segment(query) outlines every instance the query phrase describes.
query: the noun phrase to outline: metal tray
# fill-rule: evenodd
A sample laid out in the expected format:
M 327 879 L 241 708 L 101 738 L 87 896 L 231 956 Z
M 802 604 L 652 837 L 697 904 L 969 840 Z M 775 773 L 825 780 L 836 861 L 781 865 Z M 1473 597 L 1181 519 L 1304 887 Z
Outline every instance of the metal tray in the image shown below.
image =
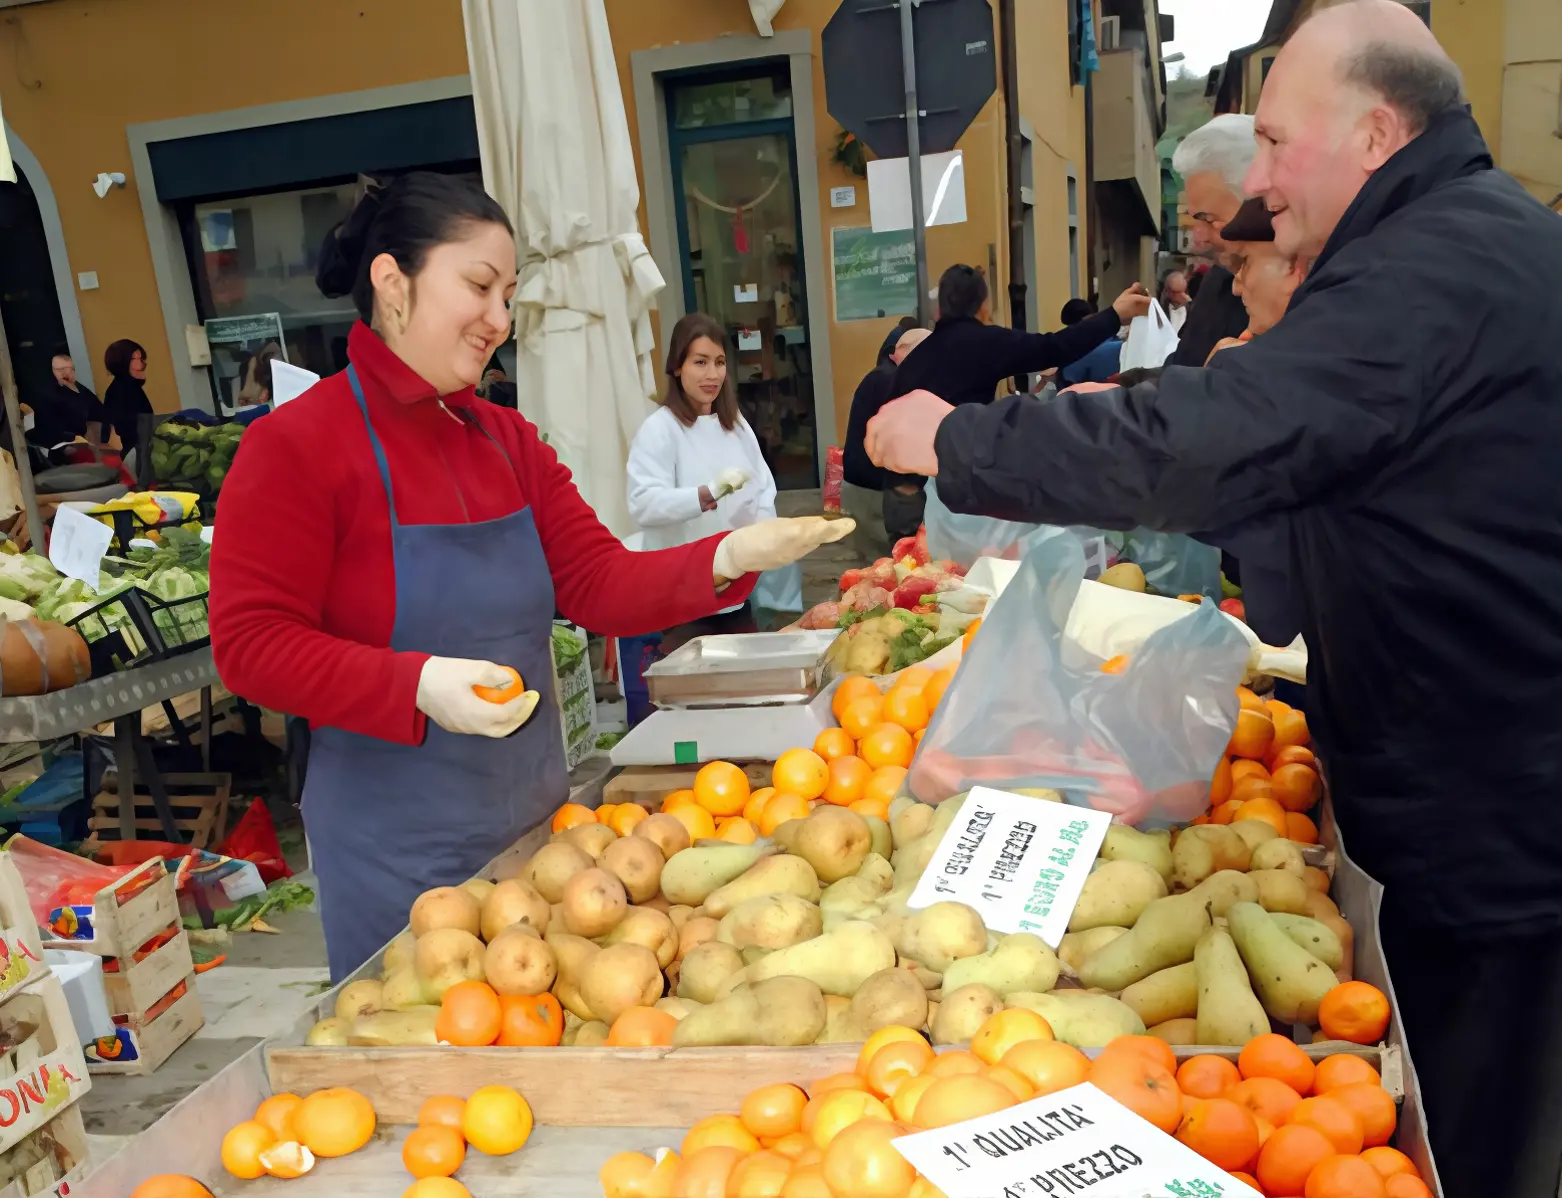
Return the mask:
M 825 686 L 823 657 L 838 633 L 833 630 L 705 636 L 694 639 L 644 671 L 650 700 L 659 707 L 725 706 L 760 703 L 800 703 L 808 701 Z

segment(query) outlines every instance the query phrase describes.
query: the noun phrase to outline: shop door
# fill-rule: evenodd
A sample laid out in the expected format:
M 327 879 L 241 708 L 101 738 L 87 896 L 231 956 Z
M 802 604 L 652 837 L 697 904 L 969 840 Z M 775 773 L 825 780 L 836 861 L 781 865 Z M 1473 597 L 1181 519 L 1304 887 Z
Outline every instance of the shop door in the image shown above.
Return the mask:
M 749 65 L 743 73 L 678 77 L 668 82 L 669 140 L 682 263 L 685 309 L 710 314 L 726 328 L 740 407 L 756 436 L 779 489 L 807 489 L 819 486 L 813 376 L 808 335 L 794 129 L 789 78 L 784 64 L 775 67 Z
M 66 336 L 46 237 L 36 197 L 24 173 L 18 168 L 16 184 L 0 183 L 0 304 L 22 402 L 48 397 L 54 385 L 51 367 L 52 354 L 65 347 Z

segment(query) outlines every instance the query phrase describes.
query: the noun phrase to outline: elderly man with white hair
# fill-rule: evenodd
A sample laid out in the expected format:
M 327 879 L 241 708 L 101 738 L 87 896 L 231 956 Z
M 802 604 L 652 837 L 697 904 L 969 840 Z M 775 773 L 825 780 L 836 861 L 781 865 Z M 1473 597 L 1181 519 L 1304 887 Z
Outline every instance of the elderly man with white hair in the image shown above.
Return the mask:
M 1384 885 L 1379 930 L 1425 1105 L 1443 1192 L 1451 1198 L 1555 1198 L 1562 1166 L 1562 562 L 1562 221 L 1495 165 L 1465 101 L 1458 69 L 1413 11 L 1390 0 L 1354 0 L 1318 10 L 1276 57 L 1257 112 L 1258 153 L 1244 186 L 1270 210 L 1277 254 L 1314 262 L 1275 327 L 1199 369 L 1169 366 L 1158 381 L 1129 388 L 1087 384 L 1044 403 L 1027 398 L 954 408 L 920 393 L 887 405 L 868 429 L 868 453 L 887 468 L 936 476 L 941 499 L 953 510 L 1021 521 L 1187 530 L 1277 520 L 1288 538 L 1289 581 L 1310 653 L 1306 709 L 1346 850 Z
M 1192 238 L 1194 255 L 1214 260 L 1181 328 L 1179 347 L 1166 364 L 1202 366 L 1218 342 L 1241 335 L 1249 320 L 1241 299 L 1233 294 L 1233 276 L 1241 263 L 1240 253 L 1221 236 L 1225 225 L 1235 217 L 1243 202 L 1243 181 L 1255 158 L 1254 116 L 1233 114 L 1217 116 L 1184 138 L 1174 154 L 1173 167 L 1184 179 L 1184 201 L 1192 221 Z

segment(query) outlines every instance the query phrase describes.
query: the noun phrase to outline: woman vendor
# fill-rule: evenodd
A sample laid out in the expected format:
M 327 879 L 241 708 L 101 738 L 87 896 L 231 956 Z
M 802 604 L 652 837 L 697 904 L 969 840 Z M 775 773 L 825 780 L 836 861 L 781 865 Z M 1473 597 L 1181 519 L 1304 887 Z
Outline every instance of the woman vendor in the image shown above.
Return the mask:
M 784 566 L 851 531 L 851 521 L 771 520 L 655 553 L 632 553 L 601 525 L 537 430 L 516 412 L 478 402 L 474 386 L 510 330 L 509 301 L 516 285 L 516 244 L 503 210 L 477 187 L 452 177 L 417 171 L 367 194 L 323 245 L 316 280 L 326 297 L 351 296 L 362 318 L 348 337 L 349 367 L 252 426 L 223 488 L 213 560 L 212 632 L 217 664 L 226 685 L 255 703 L 308 718 L 314 729 L 302 806 L 320 893 L 332 979 L 340 981 L 404 927 L 411 903 L 424 889 L 464 882 L 567 799 L 567 774 L 551 683 L 550 630 L 555 609 L 596 632 L 631 636 L 702 617 L 746 599 L 759 572 Z M 504 666 L 519 671 L 527 690 L 510 698 Z M 503 701 L 487 701 L 474 688 L 499 688 Z

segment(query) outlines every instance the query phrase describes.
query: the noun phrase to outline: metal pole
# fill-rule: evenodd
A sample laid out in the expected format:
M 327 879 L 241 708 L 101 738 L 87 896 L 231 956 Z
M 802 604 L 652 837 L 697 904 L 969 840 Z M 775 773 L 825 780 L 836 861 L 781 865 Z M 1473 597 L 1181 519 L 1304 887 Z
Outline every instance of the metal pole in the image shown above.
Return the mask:
M 40 553 L 44 553 L 44 528 L 40 517 L 20 406 L 18 388 L 3 322 L 0 317 L 0 396 L 2 396 L 11 436 L 12 452 L 19 478 L 29 535 L 33 549 Z
M 1027 328 L 1027 284 L 1022 161 L 1024 149 L 1019 102 L 1015 0 L 1000 0 L 999 6 L 1003 60 L 1003 88 L 1006 134 L 1008 146 L 1007 171 L 1009 231 L 1009 295 L 1011 327 L 1022 331 Z M 1025 375 L 1014 380 L 1017 391 L 1028 391 L 1030 380 Z
M 921 0 L 899 0 L 905 91 L 905 118 L 907 123 L 908 163 L 916 262 L 918 306 L 918 319 L 924 327 L 932 324 L 932 310 L 929 294 L 930 287 L 927 256 L 924 202 L 921 171 L 920 124 L 915 55 L 914 22 L 914 6 Z

